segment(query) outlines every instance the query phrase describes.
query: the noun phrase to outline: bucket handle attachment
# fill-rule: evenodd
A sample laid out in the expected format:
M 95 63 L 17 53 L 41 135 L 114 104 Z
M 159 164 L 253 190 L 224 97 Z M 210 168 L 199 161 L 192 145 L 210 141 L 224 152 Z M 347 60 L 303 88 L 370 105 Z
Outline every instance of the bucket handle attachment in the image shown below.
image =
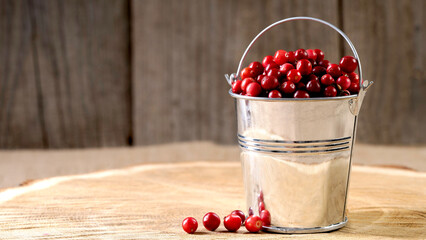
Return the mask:
M 272 28 L 283 23 L 288 22 L 299 20 L 308 20 L 321 23 L 328 26 L 338 32 L 346 41 L 350 47 L 354 55 L 354 56 L 358 63 L 359 77 L 360 77 L 359 84 L 360 88 L 359 97 L 361 101 L 364 96 L 365 92 L 374 82 L 366 80 L 362 83 L 362 68 L 360 60 L 357 52 L 354 46 L 346 34 L 338 28 L 330 23 L 323 20 L 317 18 L 307 17 L 297 17 L 287 18 L 276 22 L 270 25 L 261 31 L 251 42 L 246 49 L 239 63 L 238 68 L 236 73 L 231 74 L 231 76 L 225 75 L 226 78 L 229 84 L 232 86 L 232 81 L 237 79 L 239 73 L 241 69 L 242 64 L 244 61 L 253 44 L 266 32 Z M 356 112 L 358 112 L 359 107 L 355 107 L 357 108 Z

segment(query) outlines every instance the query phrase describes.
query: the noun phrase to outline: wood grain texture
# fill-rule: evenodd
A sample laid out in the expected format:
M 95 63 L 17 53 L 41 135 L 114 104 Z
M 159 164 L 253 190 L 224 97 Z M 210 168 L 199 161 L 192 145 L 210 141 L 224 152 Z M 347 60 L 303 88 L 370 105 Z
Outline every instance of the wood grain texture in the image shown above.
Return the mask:
M 425 127 L 426 117 L 425 105 L 426 101 L 426 73 L 425 69 L 426 63 L 426 52 L 424 30 L 426 1 L 393 0 L 389 1 L 345 0 L 343 4 L 344 30 L 353 41 L 358 50 L 363 66 L 364 78 L 375 82 L 374 86 L 368 92 L 361 111 L 358 132 L 358 138 L 360 142 L 391 144 L 422 144 L 426 143 Z
M 337 24 L 337 1 L 332 0 L 324 1 L 201 1 L 187 0 L 178 2 L 170 0 L 161 1 L 149 0 L 132 1 L 133 31 L 133 95 L 134 99 L 133 122 L 135 145 L 150 144 L 174 141 L 203 140 L 211 140 L 223 143 L 235 143 L 236 125 L 233 100 L 228 94 L 229 87 L 225 81 L 224 74 L 234 72 L 245 48 L 256 34 L 269 24 L 286 17 L 301 15 L 315 16 Z M 339 40 L 331 30 L 326 36 L 318 37 L 322 32 L 322 25 L 308 25 L 305 21 L 281 27 L 264 36 L 255 47 L 245 63 L 267 54 L 273 54 L 277 48 L 294 49 L 303 47 L 307 48 L 315 46 L 323 47 L 332 59 L 337 57 Z
M 426 235 L 425 207 L 426 191 L 426 174 L 396 169 L 354 166 L 352 173 L 348 204 L 348 225 L 340 230 L 331 233 L 292 235 L 268 234 L 269 233 L 248 234 L 244 228 L 235 233 L 228 233 L 222 225 L 214 232 L 206 231 L 200 222 L 197 234 L 191 235 L 184 233 L 181 227 L 181 220 L 190 215 L 201 221 L 203 214 L 213 210 L 222 217 L 235 209 L 245 209 L 240 163 L 236 162 L 191 162 L 193 163 L 152 164 L 142 165 L 130 168 L 89 174 L 54 178 L 33 182 L 25 186 L 0 192 L 0 237 L 8 239 L 36 238 L 59 239 L 227 239 L 285 239 L 289 238 L 310 239 L 424 239 Z
M 10 34 L 2 34 L 0 45 L 0 62 L 2 62 L 2 76 L 0 80 L 1 97 L 0 148 L 28 147 L 43 147 L 47 148 L 113 146 L 127 144 L 131 126 L 130 110 L 129 27 L 128 5 L 126 1 L 113 0 L 109 1 L 65 1 L 52 0 L 48 1 L 2 1 L 2 31 Z

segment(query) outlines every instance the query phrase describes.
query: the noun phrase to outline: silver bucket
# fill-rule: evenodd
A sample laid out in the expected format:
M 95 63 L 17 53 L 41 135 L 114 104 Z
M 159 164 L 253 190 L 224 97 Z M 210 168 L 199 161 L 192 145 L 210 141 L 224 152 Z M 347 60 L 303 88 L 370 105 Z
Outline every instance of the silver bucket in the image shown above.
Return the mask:
M 271 214 L 271 225 L 263 228 L 267 231 L 282 233 L 310 233 L 331 231 L 345 226 L 347 222 L 346 207 L 352 153 L 356 130 L 358 113 L 367 88 L 373 83 L 365 80 L 361 85 L 362 73 L 361 64 L 357 53 L 352 43 L 342 31 L 329 23 L 318 19 L 306 17 L 295 17 L 279 21 L 267 27 L 255 37 L 244 53 L 236 73 L 239 73 L 244 59 L 254 42 L 265 32 L 275 26 L 287 22 L 297 20 L 308 20 L 322 23 L 334 29 L 347 41 L 359 63 L 360 91 L 358 95 L 354 95 L 338 97 L 302 99 L 284 98 L 273 99 L 256 97 L 251 97 L 235 94 L 230 90 L 230 95 L 235 98 L 238 124 L 238 140 L 241 150 L 241 157 L 247 204 L 248 209 L 257 214 L 261 203 Z M 239 74 L 231 74 L 225 76 L 230 84 Z

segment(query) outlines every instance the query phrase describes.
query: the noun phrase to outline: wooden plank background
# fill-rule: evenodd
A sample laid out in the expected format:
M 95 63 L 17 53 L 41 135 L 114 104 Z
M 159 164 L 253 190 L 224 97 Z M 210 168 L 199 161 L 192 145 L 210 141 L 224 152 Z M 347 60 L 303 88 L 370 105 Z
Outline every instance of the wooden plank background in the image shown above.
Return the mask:
M 227 95 L 228 87 L 223 75 L 234 72 L 244 49 L 255 35 L 268 24 L 283 18 L 303 15 L 321 18 L 343 29 L 353 41 L 358 49 L 365 72 L 365 78 L 376 82 L 367 95 L 360 117 L 358 141 L 379 144 L 426 144 L 425 78 L 424 13 L 425 4 L 423 0 L 404 1 L 330 0 L 323 1 L 271 0 L 264 1 L 248 0 L 181 0 L 84 1 L 58 0 L 24 1 L 0 0 L 0 148 L 66 148 L 154 144 L 176 141 L 209 140 L 224 144 L 235 143 L 236 126 L 233 99 Z M 350 53 L 337 34 L 316 23 L 296 22 L 280 26 L 264 36 L 254 47 L 246 63 L 279 49 L 323 48 L 331 62 L 339 61 L 339 56 Z

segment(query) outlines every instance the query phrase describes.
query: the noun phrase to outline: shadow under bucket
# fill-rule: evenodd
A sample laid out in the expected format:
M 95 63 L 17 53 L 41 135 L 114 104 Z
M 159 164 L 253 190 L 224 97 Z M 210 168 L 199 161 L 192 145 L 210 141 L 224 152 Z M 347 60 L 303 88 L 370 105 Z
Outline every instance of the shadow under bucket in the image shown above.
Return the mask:
M 345 226 L 347 221 L 346 208 L 352 151 L 356 133 L 357 117 L 365 92 L 372 82 L 365 81 L 363 86 L 360 79 L 360 91 L 358 95 L 353 95 L 340 97 L 303 99 L 281 98 L 272 99 L 268 98 L 250 97 L 229 92 L 231 96 L 235 98 L 237 115 L 238 131 L 238 140 L 241 150 L 241 157 L 247 204 L 247 208 L 252 210 L 255 215 L 259 215 L 259 204 L 271 213 L 271 225 L 263 229 L 267 231 L 282 233 L 310 233 L 331 231 Z M 326 24 L 340 33 L 348 42 L 357 60 L 361 79 L 361 66 L 355 49 L 345 34 L 332 25 L 321 20 L 307 17 L 297 17 L 279 21 L 266 28 L 252 41 L 241 59 L 237 74 L 250 47 L 264 32 L 277 25 L 285 22 L 297 20 L 309 20 Z M 236 78 L 233 73 L 230 77 L 226 76 L 230 84 Z

